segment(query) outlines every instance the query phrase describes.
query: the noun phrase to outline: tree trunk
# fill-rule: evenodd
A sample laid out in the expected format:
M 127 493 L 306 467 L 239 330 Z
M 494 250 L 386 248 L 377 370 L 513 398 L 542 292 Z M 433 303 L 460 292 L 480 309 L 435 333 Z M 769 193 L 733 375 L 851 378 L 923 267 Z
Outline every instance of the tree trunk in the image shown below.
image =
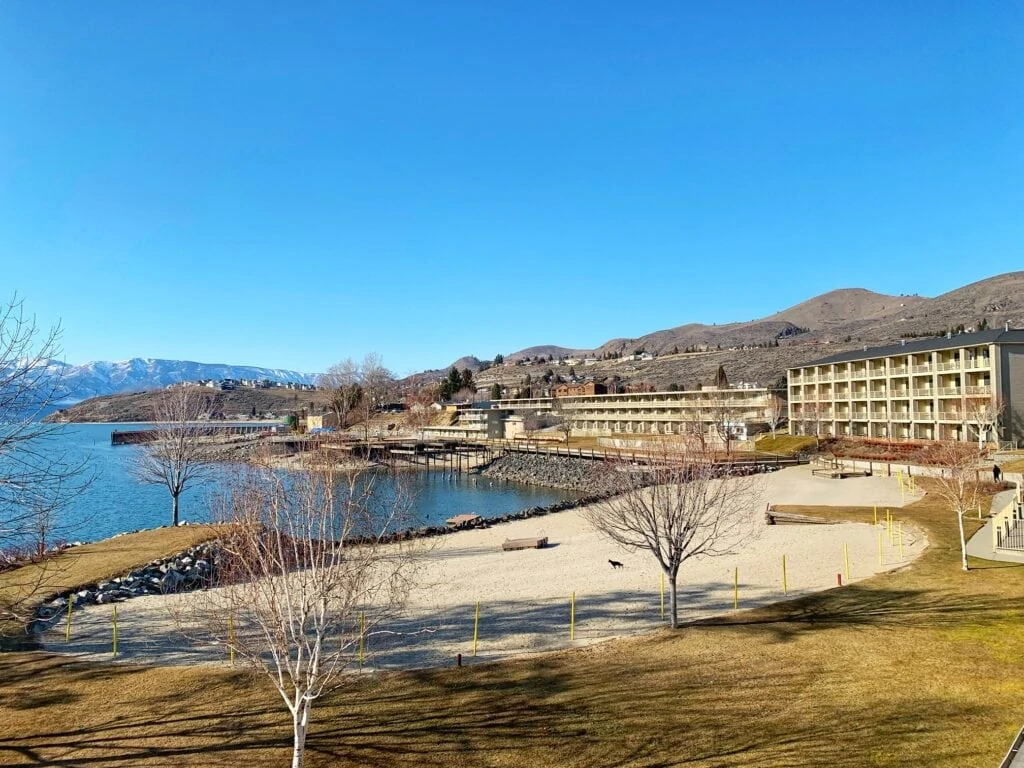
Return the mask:
M 308 700 L 303 700 L 293 713 L 293 749 L 292 768 L 302 768 L 304 764 L 304 749 L 309 720 L 311 702 Z
M 958 511 L 958 521 L 962 559 L 962 567 L 965 572 L 969 570 L 966 547 L 966 543 L 963 519 L 963 514 Z
M 677 573 L 670 572 L 668 576 L 670 588 L 670 604 L 671 626 L 674 629 L 678 628 L 677 586 Z
M 172 494 L 172 520 L 171 525 L 175 527 L 179 525 L 179 494 Z

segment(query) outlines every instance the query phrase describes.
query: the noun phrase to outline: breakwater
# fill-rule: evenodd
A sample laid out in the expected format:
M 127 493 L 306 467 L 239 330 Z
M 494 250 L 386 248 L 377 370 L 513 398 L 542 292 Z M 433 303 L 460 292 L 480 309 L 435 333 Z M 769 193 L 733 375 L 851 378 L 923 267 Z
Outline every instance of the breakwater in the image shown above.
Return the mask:
M 603 494 L 611 489 L 608 479 L 608 468 L 604 462 L 586 459 L 529 454 L 511 453 L 497 458 L 479 473 L 483 476 L 527 484 L 544 486 L 586 493 L 596 493 Z

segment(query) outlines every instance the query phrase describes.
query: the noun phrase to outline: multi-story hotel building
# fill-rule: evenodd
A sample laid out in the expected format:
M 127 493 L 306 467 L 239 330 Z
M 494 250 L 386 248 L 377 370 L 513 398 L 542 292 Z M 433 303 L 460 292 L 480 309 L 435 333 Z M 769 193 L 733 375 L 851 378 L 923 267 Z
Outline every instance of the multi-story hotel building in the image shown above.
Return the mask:
M 740 386 L 721 389 L 711 387 L 689 391 L 640 392 L 618 394 L 600 394 L 550 398 L 495 400 L 494 407 L 517 413 L 533 412 L 546 413 L 557 409 L 561 417 L 571 421 L 574 435 L 598 436 L 647 435 L 673 435 L 692 434 L 696 429 L 712 438 L 728 432 L 730 439 L 745 440 L 754 432 L 764 430 L 780 400 L 765 388 Z
M 1024 330 L 1007 328 L 951 335 L 841 353 L 788 370 L 790 433 L 795 434 L 936 440 L 975 440 L 998 441 L 1016 444 L 1024 441 Z

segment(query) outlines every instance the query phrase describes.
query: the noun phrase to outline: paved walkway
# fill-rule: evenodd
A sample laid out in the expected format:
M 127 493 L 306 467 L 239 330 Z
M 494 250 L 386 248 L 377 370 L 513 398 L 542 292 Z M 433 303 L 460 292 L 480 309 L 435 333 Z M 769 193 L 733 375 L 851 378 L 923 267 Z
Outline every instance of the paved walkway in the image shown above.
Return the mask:
M 1024 563 L 1024 551 L 1016 552 L 1004 550 L 996 551 L 993 544 L 993 520 L 990 518 L 981 529 L 976 532 L 967 543 L 967 554 L 974 557 L 996 561 Z M 993 499 L 991 509 L 1001 509 L 1013 499 L 1016 493 L 1013 489 L 998 493 Z M 1024 768 L 1023 760 L 1020 768 Z

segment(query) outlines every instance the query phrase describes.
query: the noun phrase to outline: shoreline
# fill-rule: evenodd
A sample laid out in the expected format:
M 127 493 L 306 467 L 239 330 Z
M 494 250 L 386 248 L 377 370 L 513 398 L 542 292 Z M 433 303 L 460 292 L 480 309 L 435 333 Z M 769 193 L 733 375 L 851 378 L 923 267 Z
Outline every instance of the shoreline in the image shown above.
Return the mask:
M 513 521 L 503 525 L 453 531 L 432 541 L 422 553 L 420 577 L 403 612 L 381 628 L 385 633 L 369 641 L 370 660 L 366 669 L 432 668 L 451 664 L 457 652 L 470 664 L 582 646 L 663 626 L 659 607 L 660 570 L 650 553 L 623 550 L 591 528 L 577 506 L 562 513 Z M 851 577 L 844 585 L 910 564 L 929 543 L 920 532 L 906 529 L 903 556 L 887 544 L 882 566 L 876 554 L 878 527 L 862 523 L 803 526 L 764 524 L 763 503 L 746 508 L 753 537 L 729 556 L 685 561 L 679 578 L 681 619 L 686 623 L 732 611 L 734 568 L 738 572 L 740 608 L 752 608 L 836 587 L 836 573 L 843 571 L 843 547 L 849 548 Z M 228 663 L 221 648 L 183 648 L 179 631 L 168 618 L 174 606 L 188 605 L 188 592 L 180 595 L 139 598 L 126 603 L 120 613 L 121 639 L 118 662 L 167 664 Z M 902 504 L 895 478 L 852 478 L 841 482 L 813 477 L 806 466 L 764 474 L 764 499 L 770 503 L 821 506 L 884 506 L 897 510 Z M 75 612 L 75 636 L 69 649 L 59 626 L 39 634 L 44 648 L 82 658 L 109 660 L 109 607 L 94 606 Z M 504 552 L 503 539 L 547 535 L 550 547 Z M 473 659 L 474 605 L 481 604 L 480 648 Z M 781 555 L 788 557 L 789 590 L 781 588 L 779 567 Z M 576 639 L 569 638 L 569 598 L 575 594 Z M 610 558 L 626 564 L 623 569 L 608 567 Z

